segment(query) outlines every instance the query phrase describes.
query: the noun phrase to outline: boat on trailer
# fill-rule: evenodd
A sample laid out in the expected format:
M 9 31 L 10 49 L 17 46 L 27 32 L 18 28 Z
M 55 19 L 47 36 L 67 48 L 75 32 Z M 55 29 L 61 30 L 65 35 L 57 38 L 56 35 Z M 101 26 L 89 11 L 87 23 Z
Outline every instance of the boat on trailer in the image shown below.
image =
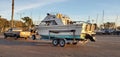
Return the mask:
M 95 33 L 95 30 L 96 26 L 97 25 L 86 22 L 80 21 L 73 21 L 67 16 L 60 14 L 59 13 L 54 15 L 54 14 L 47 13 L 47 15 L 41 22 L 36 29 L 37 29 L 38 34 L 42 37 L 40 38 L 43 39 L 52 40 L 52 44 L 55 46 L 60 45 L 62 47 L 64 47 L 66 43 L 69 43 L 76 44 L 80 41 L 84 42 L 88 40 L 86 39 L 89 39 L 93 42 L 95 42 L 95 38 L 94 40 L 95 36 L 94 37 Z

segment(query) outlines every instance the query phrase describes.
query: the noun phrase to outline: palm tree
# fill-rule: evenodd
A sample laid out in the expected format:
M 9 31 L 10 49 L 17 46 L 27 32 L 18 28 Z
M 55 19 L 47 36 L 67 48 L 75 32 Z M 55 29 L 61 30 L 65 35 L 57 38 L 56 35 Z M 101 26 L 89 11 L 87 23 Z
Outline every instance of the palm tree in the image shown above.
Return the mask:
M 104 28 L 107 29 L 114 29 L 115 27 L 115 23 L 113 22 L 106 22 L 108 23 L 104 23 Z
M 3 32 L 6 28 L 10 26 L 9 24 L 10 24 L 8 20 L 4 18 L 0 18 L 0 32 Z
M 31 18 L 29 17 L 26 17 L 22 18 L 22 19 L 27 27 L 28 27 L 30 30 L 33 24 L 33 22 Z
M 23 27 L 24 25 L 24 23 L 22 21 L 14 20 L 14 23 L 15 27 Z

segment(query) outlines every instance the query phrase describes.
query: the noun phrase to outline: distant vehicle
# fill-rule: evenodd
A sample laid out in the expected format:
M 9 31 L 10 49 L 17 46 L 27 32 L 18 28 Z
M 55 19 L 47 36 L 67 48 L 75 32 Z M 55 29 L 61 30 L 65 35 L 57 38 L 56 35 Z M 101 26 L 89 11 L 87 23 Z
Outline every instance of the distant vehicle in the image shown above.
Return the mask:
M 6 39 L 8 37 L 15 37 L 15 41 L 16 40 L 19 38 L 25 38 L 26 39 L 31 36 L 31 32 L 27 31 L 22 31 L 22 29 L 16 28 L 11 28 L 9 29 L 7 30 L 9 31 L 4 32 L 4 38 Z
M 108 29 L 103 29 L 102 32 L 102 34 L 109 35 L 110 35 L 110 30 Z
M 101 30 L 96 30 L 96 34 L 98 35 L 102 35 L 103 33 L 103 31 Z
M 112 32 L 114 33 L 112 34 L 116 35 L 120 35 L 120 30 L 116 30 Z

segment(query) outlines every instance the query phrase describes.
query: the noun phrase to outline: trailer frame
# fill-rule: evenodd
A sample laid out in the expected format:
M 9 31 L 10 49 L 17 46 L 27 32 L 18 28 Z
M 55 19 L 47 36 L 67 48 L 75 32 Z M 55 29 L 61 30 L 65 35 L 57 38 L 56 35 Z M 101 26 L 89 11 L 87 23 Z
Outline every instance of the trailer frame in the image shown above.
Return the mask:
M 51 33 L 63 33 L 61 32 L 65 33 L 63 32 L 69 32 L 67 33 L 72 32 L 73 34 L 73 40 L 69 41 L 65 38 L 56 38 L 52 39 L 52 44 L 55 46 L 59 45 L 58 44 L 62 47 L 64 47 L 66 43 L 70 43 L 70 42 L 75 45 L 77 44 L 78 40 L 75 39 L 75 34 L 76 30 L 72 29 L 74 30 L 49 30 L 49 40 L 51 40 L 50 32 Z

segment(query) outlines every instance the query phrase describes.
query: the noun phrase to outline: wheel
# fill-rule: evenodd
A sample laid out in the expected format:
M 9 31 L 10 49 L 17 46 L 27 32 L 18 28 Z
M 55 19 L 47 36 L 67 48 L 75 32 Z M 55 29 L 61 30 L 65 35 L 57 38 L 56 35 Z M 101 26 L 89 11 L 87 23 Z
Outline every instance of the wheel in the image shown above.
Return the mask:
M 65 45 L 65 40 L 61 39 L 59 42 L 59 45 L 62 47 L 66 46 Z
M 34 35 L 32 35 L 32 39 L 35 40 L 36 38 L 36 36 Z
M 57 39 L 54 39 L 52 42 L 52 43 L 54 46 L 58 46 L 59 42 Z
M 7 37 L 8 36 L 4 35 L 4 39 L 7 39 Z
M 19 37 L 20 36 L 15 36 L 15 40 L 17 40 Z

